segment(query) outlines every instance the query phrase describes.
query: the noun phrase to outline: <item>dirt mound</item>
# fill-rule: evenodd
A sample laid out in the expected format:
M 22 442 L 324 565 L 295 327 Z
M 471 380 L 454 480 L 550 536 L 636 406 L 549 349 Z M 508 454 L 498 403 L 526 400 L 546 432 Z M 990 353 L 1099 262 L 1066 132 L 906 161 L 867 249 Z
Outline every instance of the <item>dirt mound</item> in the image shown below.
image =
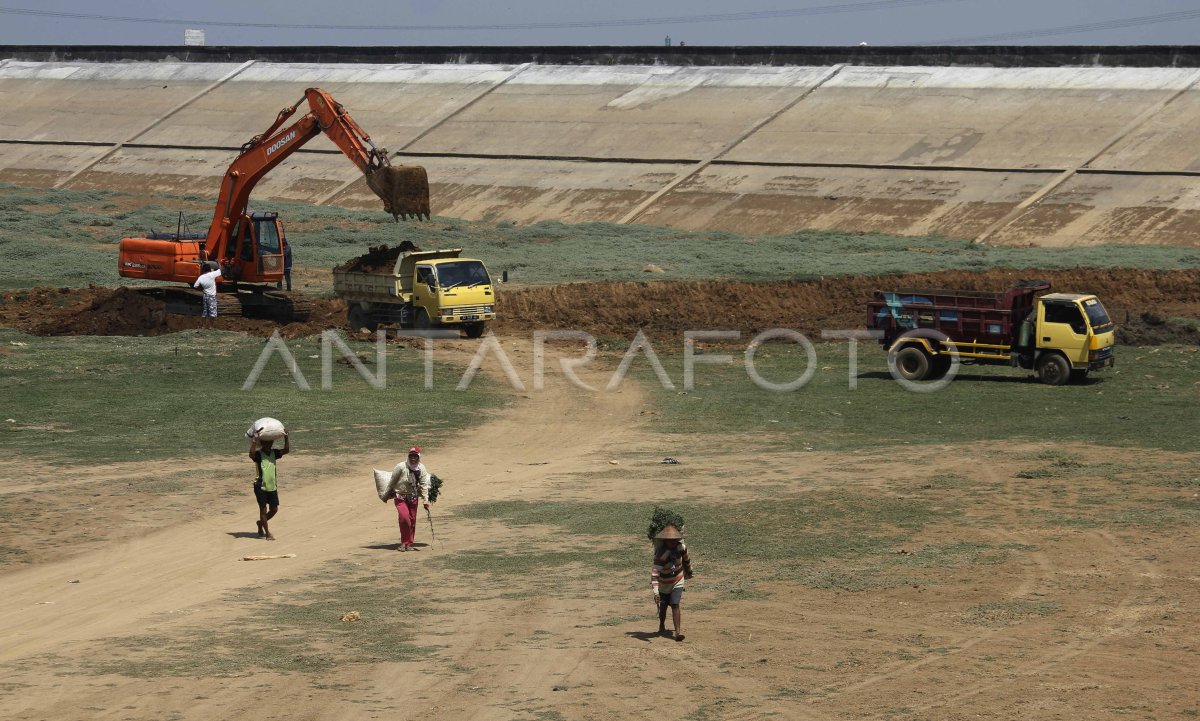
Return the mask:
M 429 187 L 427 173 L 423 166 L 388 166 L 366 174 L 366 181 L 371 190 L 383 200 L 385 211 L 393 215 L 397 221 L 401 218 L 430 219 Z
M 95 293 L 89 301 L 67 313 L 50 314 L 34 327 L 33 332 L 39 335 L 147 335 L 166 325 L 166 315 L 165 304 L 161 301 L 141 294 L 129 288 L 122 287 L 108 292 Z
M 1009 271 L 997 270 L 978 273 L 958 271 L 871 277 L 843 277 L 757 284 L 718 282 L 587 283 L 520 289 L 503 288 L 497 299 L 497 332 L 527 335 L 536 329 L 577 329 L 599 338 L 631 339 L 639 327 L 655 338 L 680 343 L 686 330 L 740 330 L 743 341 L 764 330 L 778 327 L 797 330 L 818 341 L 822 330 L 862 329 L 866 322 L 866 301 L 876 289 L 921 288 L 950 288 L 970 290 L 1002 290 L 1023 279 L 1048 279 L 1055 289 L 1094 293 L 1101 297 L 1118 327 L 1118 342 L 1129 345 L 1175 343 L 1200 345 L 1200 329 L 1186 319 L 1200 319 L 1200 270 L 1158 272 L 1134 270 Z M 9 292 L 0 299 L 0 325 L 42 335 L 156 335 L 208 326 L 198 317 L 165 313 L 161 302 L 126 288 L 90 288 L 78 289 L 39 288 Z M 222 315 L 214 327 L 268 337 L 277 329 L 286 338 L 311 336 L 327 328 L 346 328 L 346 303 L 337 298 L 310 298 L 313 309 L 306 321 L 282 324 L 267 320 Z M 381 247 L 349 263 L 346 267 L 371 268 L 375 262 L 393 263 L 400 250 Z
M 537 328 L 580 329 L 597 336 L 630 339 L 639 327 L 652 336 L 679 340 L 685 330 L 717 329 L 742 331 L 743 339 L 770 328 L 791 328 L 817 340 L 822 330 L 862 329 L 866 322 L 866 301 L 876 289 L 911 288 L 949 288 L 969 290 L 1002 290 L 1023 279 L 1046 279 L 1054 289 L 1098 294 L 1119 326 L 1130 323 L 1131 333 L 1118 332 L 1118 341 L 1127 344 L 1150 342 L 1195 343 L 1195 335 L 1181 324 L 1167 324 L 1154 334 L 1147 334 L 1136 320 L 1149 309 L 1161 317 L 1200 318 L 1200 271 L 1088 270 L 1049 271 L 1027 270 L 959 271 L 867 277 L 842 277 L 771 283 L 734 283 L 720 282 L 586 283 L 505 291 L 498 300 L 498 329 L 523 334 Z
M 1175 319 L 1165 318 L 1150 312 L 1145 312 L 1136 317 L 1132 317 L 1120 323 L 1118 334 L 1120 342 L 1125 345 L 1144 346 L 1167 344 L 1177 344 L 1200 345 L 1200 324 L 1187 324 Z
M 185 330 L 210 327 L 208 323 L 199 317 L 167 313 L 163 301 L 143 294 L 132 288 L 104 288 L 92 286 L 87 288 L 36 288 L 6 293 L 0 300 L 0 326 L 14 328 L 37 335 L 155 336 Z M 269 337 L 276 329 L 286 338 L 302 337 L 318 333 L 326 328 L 343 326 L 345 319 L 345 305 L 339 299 L 309 299 L 313 307 L 306 321 L 282 324 L 269 320 L 229 316 L 219 317 L 211 327 Z

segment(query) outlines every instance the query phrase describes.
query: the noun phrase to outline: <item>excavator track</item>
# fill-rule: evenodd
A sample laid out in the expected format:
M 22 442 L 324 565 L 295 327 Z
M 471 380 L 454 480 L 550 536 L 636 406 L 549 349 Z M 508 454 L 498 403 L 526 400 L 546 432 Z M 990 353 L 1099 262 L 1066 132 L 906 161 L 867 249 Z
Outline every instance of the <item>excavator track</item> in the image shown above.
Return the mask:
M 306 321 L 315 306 L 311 300 L 299 292 L 256 288 L 218 292 L 218 316 L 237 316 L 271 320 L 282 323 Z M 136 292 L 164 301 L 166 313 L 197 316 L 201 315 L 203 306 L 202 292 L 196 289 L 176 286 L 136 287 Z
M 276 308 L 278 316 L 285 316 L 278 319 L 284 322 L 295 322 L 307 320 L 314 309 L 315 305 L 311 299 L 296 291 L 270 290 L 262 294 Z

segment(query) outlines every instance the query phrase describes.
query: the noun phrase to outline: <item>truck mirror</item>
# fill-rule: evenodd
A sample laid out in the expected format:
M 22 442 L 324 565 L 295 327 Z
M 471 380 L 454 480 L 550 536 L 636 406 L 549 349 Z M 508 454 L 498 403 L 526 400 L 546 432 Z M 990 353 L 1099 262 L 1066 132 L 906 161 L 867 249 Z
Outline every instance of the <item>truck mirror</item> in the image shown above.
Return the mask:
M 508 272 L 509 271 L 506 270 L 502 271 L 502 277 L 501 279 L 503 283 L 507 283 L 508 281 Z

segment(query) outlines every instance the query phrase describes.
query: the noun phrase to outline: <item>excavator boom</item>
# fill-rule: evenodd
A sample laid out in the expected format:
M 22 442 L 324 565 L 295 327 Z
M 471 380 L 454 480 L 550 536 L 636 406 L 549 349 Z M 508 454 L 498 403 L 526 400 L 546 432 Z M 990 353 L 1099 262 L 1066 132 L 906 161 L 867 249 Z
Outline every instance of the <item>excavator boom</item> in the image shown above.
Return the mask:
M 307 88 L 303 99 L 280 111 L 275 121 L 266 131 L 247 142 L 224 176 L 206 246 L 210 258 L 219 259 L 229 254 L 232 237 L 245 214 L 250 194 L 260 179 L 309 141 L 324 132 L 365 175 L 369 186 L 384 201 L 385 210 L 397 217 L 429 217 L 429 197 L 427 177 L 423 168 L 392 168 L 386 150 L 377 148 L 368 135 L 328 93 L 318 88 Z M 290 126 L 281 128 L 306 99 L 311 110 Z M 420 180 L 409 180 L 418 175 Z

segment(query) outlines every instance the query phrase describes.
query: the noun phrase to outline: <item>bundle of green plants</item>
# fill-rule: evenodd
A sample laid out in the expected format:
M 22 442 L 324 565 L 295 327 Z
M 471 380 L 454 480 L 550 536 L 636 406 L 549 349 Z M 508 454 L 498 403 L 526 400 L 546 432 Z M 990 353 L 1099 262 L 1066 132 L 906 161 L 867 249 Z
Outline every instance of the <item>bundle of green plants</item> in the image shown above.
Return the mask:
M 442 485 L 442 480 L 436 475 L 431 475 L 430 480 L 430 487 L 428 493 L 428 501 L 432 503 L 436 501 L 440 493 L 440 489 Z
M 682 532 L 684 527 L 684 520 L 681 514 L 673 510 L 655 506 L 650 522 L 647 533 L 647 537 L 652 540 L 666 525 L 671 525 Z

